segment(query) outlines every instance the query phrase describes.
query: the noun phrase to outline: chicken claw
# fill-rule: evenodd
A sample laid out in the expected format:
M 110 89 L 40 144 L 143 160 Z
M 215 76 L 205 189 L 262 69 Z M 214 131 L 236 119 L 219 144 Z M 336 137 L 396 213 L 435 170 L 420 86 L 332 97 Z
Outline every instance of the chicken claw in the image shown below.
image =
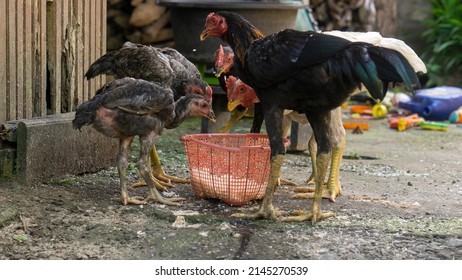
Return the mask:
M 279 180 L 278 181 L 277 186 L 279 187 L 283 185 L 292 186 L 298 186 L 298 184 L 289 180 L 285 179 L 281 177 L 277 179 Z
M 141 205 L 147 204 L 146 200 L 145 202 L 142 197 L 129 197 L 127 193 L 122 192 L 121 197 L 121 203 L 124 205 L 130 204 Z
M 282 216 L 286 214 L 286 212 L 277 210 L 275 210 L 271 203 L 270 205 L 262 205 L 258 212 L 252 213 L 236 213 L 231 215 L 231 217 L 235 218 L 256 219 L 264 219 L 268 220 L 279 221 Z
M 280 219 L 280 221 L 287 222 L 301 222 L 309 220 L 314 224 L 319 221 L 333 217 L 334 217 L 334 214 L 330 212 L 324 213 L 319 212 L 321 211 L 308 211 L 308 212 L 300 210 L 295 210 L 291 213 L 295 214 L 295 216 L 284 217 Z
M 157 189 L 163 191 L 167 191 L 167 188 L 172 188 L 176 187 L 171 182 L 178 183 L 190 183 L 190 180 L 169 175 L 165 173 L 162 167 L 155 145 L 152 146 L 150 153 L 150 157 L 152 164 L 152 175 L 154 176 L 154 180 L 159 184 L 156 184 Z M 144 179 L 140 181 L 135 183 L 131 185 L 131 188 L 135 188 L 147 185 Z
M 308 199 L 306 198 L 312 199 L 314 198 L 314 194 L 315 188 L 313 187 L 300 187 L 296 189 L 293 190 L 297 192 L 302 192 L 292 196 L 293 198 L 300 199 Z M 333 188 L 329 186 L 328 188 L 323 188 L 322 198 L 328 199 L 332 202 L 335 202 L 336 197 L 340 195 L 342 191 L 335 187 L 334 185 Z
M 153 175 L 153 179 L 156 183 L 156 188 L 160 191 L 168 191 L 168 188 L 172 188 L 176 187 L 168 182 L 167 182 L 160 180 L 158 177 L 154 176 Z M 134 183 L 129 187 L 133 188 L 137 188 L 140 187 L 147 186 L 145 180 L 141 180 L 141 181 Z
M 179 197 L 175 198 L 170 198 L 168 199 L 161 196 L 160 195 L 158 196 L 151 194 L 144 200 L 145 203 L 143 204 L 148 204 L 146 203 L 152 200 L 159 203 L 171 206 L 181 206 L 181 203 L 178 203 L 178 202 L 186 200 L 187 199 Z

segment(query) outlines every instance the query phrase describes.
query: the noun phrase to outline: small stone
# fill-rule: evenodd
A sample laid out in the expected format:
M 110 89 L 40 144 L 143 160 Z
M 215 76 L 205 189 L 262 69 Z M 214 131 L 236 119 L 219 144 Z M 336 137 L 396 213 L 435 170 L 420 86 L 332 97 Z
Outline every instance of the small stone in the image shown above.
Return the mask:
M 449 238 L 451 239 L 447 240 L 446 245 L 450 247 L 462 247 L 462 239 L 454 238 Z

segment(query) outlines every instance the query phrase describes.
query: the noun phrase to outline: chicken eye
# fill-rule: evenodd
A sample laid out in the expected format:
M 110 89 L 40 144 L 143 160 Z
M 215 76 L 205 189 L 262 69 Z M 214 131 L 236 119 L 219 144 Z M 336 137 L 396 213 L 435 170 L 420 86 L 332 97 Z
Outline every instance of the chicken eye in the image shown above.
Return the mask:
M 211 20 L 211 24 L 216 25 L 217 21 L 215 18 L 212 18 Z
M 239 89 L 241 93 L 244 93 L 245 92 L 245 88 L 244 87 L 240 87 Z

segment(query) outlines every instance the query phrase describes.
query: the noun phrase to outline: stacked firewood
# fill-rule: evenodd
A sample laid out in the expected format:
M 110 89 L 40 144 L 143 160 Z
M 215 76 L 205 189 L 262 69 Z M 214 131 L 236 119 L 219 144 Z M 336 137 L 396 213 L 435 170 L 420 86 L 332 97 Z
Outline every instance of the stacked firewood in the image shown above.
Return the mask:
M 156 0 L 108 0 L 107 7 L 107 49 L 112 50 L 120 48 L 124 42 L 129 41 L 138 43 L 162 46 L 169 46 L 173 45 L 173 31 L 170 22 L 170 13 L 166 7 L 156 4 Z
M 310 5 L 321 30 L 332 30 L 365 31 L 373 31 L 376 18 L 376 9 L 373 0 L 311 0 Z

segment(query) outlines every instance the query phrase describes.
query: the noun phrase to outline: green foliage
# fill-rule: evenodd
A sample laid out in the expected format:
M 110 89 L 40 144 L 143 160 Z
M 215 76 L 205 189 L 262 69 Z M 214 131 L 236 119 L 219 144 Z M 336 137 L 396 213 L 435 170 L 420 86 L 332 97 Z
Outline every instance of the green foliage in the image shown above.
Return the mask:
M 462 5 L 460 0 L 429 0 L 432 4 L 431 12 L 434 17 L 427 21 L 428 29 L 423 34 L 427 41 L 427 46 L 424 52 L 423 57 L 427 65 L 430 83 L 444 84 L 449 77 L 454 74 L 462 74 Z

